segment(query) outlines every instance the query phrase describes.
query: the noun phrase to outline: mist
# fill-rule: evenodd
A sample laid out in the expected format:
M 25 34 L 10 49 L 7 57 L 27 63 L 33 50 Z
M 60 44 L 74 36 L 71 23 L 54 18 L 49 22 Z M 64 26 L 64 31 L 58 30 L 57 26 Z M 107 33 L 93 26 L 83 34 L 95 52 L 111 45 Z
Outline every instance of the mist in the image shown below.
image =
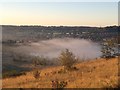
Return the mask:
M 17 51 L 22 53 L 22 52 L 35 56 L 42 56 L 50 58 L 56 58 L 60 55 L 61 51 L 66 50 L 64 49 L 68 49 L 77 57 L 83 59 L 83 58 L 86 59 L 84 58 L 88 59 L 92 59 L 97 58 L 101 56 L 101 51 L 100 53 L 101 48 L 99 44 L 95 43 L 94 42 L 83 39 L 77 39 L 69 38 L 66 38 L 62 39 L 57 39 L 45 40 L 37 42 L 31 43 L 30 45 L 26 46 L 20 46 L 14 49 L 18 50 Z

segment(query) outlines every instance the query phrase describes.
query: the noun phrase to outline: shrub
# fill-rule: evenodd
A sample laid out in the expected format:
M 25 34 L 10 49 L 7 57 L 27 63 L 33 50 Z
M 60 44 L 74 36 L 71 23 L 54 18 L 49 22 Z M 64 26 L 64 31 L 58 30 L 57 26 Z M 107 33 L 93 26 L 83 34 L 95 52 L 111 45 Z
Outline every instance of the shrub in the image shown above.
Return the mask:
M 117 50 L 116 52 L 117 45 L 114 40 L 115 39 L 111 39 L 107 40 L 108 39 L 104 40 L 104 42 L 102 44 L 102 50 L 101 48 L 102 56 L 100 56 L 107 59 L 111 58 L 114 58 L 116 56 Z
M 73 65 L 74 65 L 74 62 L 75 64 L 77 60 L 76 57 L 72 54 L 74 53 L 70 52 L 67 48 L 66 50 L 62 52 L 59 58 L 60 62 L 64 67 L 64 69 L 69 70 L 71 70 Z
M 51 84 L 52 84 L 52 88 L 63 88 L 67 86 L 67 82 L 63 81 L 53 80 Z
M 34 78 L 36 79 L 40 78 L 40 72 L 37 70 L 36 69 L 33 73 Z
M 103 87 L 103 88 L 107 89 L 112 88 L 119 88 L 119 84 L 116 79 L 113 79 L 109 80 L 105 80 L 101 82 L 103 83 L 101 83 Z
M 38 65 L 47 65 L 47 58 L 40 56 L 42 57 L 36 56 L 34 57 L 33 57 L 32 61 L 34 66 L 36 67 Z
M 58 72 L 59 74 L 62 73 L 66 73 L 66 70 L 60 69 Z
M 25 54 L 26 53 L 20 53 L 12 52 L 12 55 L 11 56 L 14 62 L 29 62 L 27 60 L 31 59 L 30 58 L 30 56 Z

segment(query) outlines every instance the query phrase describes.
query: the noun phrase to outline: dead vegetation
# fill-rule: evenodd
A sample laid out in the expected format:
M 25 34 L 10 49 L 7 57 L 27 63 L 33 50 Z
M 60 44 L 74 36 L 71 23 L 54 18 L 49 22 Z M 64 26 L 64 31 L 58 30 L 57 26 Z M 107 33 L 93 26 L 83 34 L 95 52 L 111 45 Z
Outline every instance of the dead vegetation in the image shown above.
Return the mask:
M 60 82 L 56 85 L 59 86 L 61 86 L 61 88 L 113 88 L 118 87 L 118 59 L 116 58 L 112 58 L 114 59 L 107 60 L 103 59 L 99 59 L 90 61 L 83 62 L 81 63 L 75 64 L 75 67 L 79 69 L 77 70 L 64 72 L 64 67 L 60 66 L 51 66 L 53 67 L 43 69 L 39 71 L 36 72 L 38 72 L 37 75 L 38 76 L 36 80 L 34 76 L 33 75 L 33 71 L 31 72 L 26 73 L 26 75 L 24 75 L 16 77 L 6 78 L 2 80 L 3 88 L 58 88 L 53 86 L 55 85 L 53 85 L 55 81 Z

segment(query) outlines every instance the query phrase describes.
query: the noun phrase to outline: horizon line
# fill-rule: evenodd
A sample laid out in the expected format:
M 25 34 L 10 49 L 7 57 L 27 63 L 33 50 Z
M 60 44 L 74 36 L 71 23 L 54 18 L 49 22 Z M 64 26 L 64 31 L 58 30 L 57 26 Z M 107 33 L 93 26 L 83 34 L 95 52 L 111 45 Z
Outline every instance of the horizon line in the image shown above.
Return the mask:
M 10 24 L 3 24 L 1 25 L 0 23 L 0 26 L 37 26 L 50 27 L 105 27 L 116 26 L 120 26 L 120 25 L 111 25 L 99 26 L 86 25 L 42 25 L 38 24 L 40 25 L 36 24 L 32 24 L 28 25 L 26 24 L 24 25 L 20 24 L 22 25 Z

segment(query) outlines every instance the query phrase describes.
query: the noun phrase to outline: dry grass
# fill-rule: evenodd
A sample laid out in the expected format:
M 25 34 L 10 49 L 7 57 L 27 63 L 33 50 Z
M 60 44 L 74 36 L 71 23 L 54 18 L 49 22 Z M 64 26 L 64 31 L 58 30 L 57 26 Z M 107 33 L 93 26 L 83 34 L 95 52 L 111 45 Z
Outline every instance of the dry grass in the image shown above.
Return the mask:
M 118 59 L 116 58 L 108 60 L 103 59 L 99 59 L 85 62 L 79 63 L 75 65 L 78 69 L 77 71 L 73 71 L 65 73 L 58 73 L 59 70 L 64 68 L 60 66 L 56 67 L 46 68 L 41 70 L 41 77 L 39 79 L 35 79 L 33 76 L 32 72 L 28 72 L 27 75 L 20 76 L 12 78 L 7 78 L 2 80 L 3 88 L 51 88 L 51 81 L 57 79 L 60 81 L 66 81 L 68 82 L 68 86 L 67 84 L 66 88 L 96 88 L 111 87 L 115 87 L 117 85 L 118 81 Z

